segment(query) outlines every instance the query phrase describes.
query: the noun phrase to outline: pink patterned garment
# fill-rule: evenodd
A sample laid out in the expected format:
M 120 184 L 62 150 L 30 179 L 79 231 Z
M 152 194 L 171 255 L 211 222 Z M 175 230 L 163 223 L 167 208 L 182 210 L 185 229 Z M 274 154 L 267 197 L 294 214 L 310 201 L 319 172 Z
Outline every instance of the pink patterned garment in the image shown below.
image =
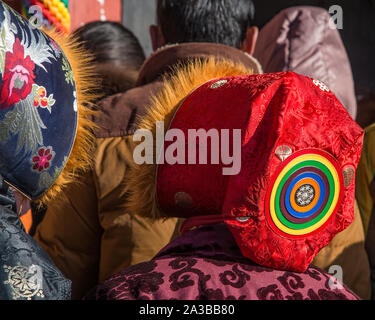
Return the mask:
M 274 270 L 260 266 L 243 257 L 230 232 L 224 224 L 219 224 L 202 227 L 186 233 L 168 245 L 151 261 L 132 266 L 113 276 L 88 294 L 86 299 L 103 300 L 168 300 L 172 299 L 183 300 L 300 300 L 358 300 L 359 298 L 347 288 L 336 284 L 336 288 L 329 283 L 334 283 L 332 276 L 313 266 L 309 267 L 305 273 L 297 273 Z

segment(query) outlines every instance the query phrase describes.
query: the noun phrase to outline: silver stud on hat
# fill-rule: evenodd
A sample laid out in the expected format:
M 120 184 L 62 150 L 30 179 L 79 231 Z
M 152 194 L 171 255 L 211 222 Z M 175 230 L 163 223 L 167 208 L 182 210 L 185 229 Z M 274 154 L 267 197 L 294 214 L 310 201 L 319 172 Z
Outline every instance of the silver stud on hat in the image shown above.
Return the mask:
M 342 175 L 343 173 L 344 186 L 348 187 L 352 182 L 355 174 L 355 171 L 353 167 L 351 166 L 346 166 L 343 170 Z
M 222 80 L 220 80 L 214 83 L 209 87 L 212 89 L 216 89 L 223 86 L 224 85 L 229 81 L 224 79 Z
M 244 217 L 239 217 L 235 218 L 238 220 L 236 221 L 243 222 L 247 222 L 250 218 L 251 217 L 242 216 Z
M 292 149 L 289 146 L 285 145 L 281 145 L 276 148 L 275 153 L 280 160 L 283 161 L 287 159 L 292 153 Z
M 175 201 L 176 205 L 184 208 L 188 208 L 192 207 L 193 203 L 193 199 L 192 198 L 188 193 L 182 192 L 177 192 L 175 195 Z

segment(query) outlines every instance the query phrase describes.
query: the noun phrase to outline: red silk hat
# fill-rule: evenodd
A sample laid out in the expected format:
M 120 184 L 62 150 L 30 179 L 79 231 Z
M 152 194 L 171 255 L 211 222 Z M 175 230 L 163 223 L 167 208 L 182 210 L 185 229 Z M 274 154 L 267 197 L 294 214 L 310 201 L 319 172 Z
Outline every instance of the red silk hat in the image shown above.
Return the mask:
M 175 164 L 158 164 L 156 190 L 158 207 L 168 216 L 189 218 L 187 223 L 200 220 L 192 217 L 205 217 L 205 221 L 215 220 L 218 214 L 225 221 L 244 255 L 259 264 L 274 268 L 301 272 L 305 271 L 320 249 L 328 244 L 335 235 L 349 226 L 354 217 L 354 174 L 361 154 L 363 131 L 351 118 L 343 106 L 324 84 L 319 81 L 290 72 L 272 74 L 231 77 L 213 80 L 202 85 L 189 94 L 177 109 L 168 129 L 180 129 L 188 138 L 190 129 L 215 129 L 219 131 L 241 129 L 240 153 L 241 167 L 238 173 L 233 175 L 223 175 L 223 168 L 228 167 L 223 161 L 213 162 L 215 155 L 210 152 L 214 144 L 211 139 L 207 145 L 210 156 L 206 164 L 188 164 L 190 141 L 185 144 L 185 161 Z M 239 153 L 231 139 L 229 139 L 229 151 Z M 174 143 L 174 141 L 164 141 L 164 151 Z M 198 151 L 201 146 L 197 140 L 195 146 Z M 219 153 L 225 148 L 220 144 Z
M 127 210 L 131 213 L 153 218 L 172 217 L 188 218 L 181 229 L 188 229 L 199 225 L 223 222 L 227 224 L 243 254 L 259 264 L 273 268 L 301 272 L 305 270 L 322 247 L 326 246 L 336 234 L 348 227 L 354 217 L 354 176 L 362 147 L 363 131 L 351 118 L 345 109 L 325 85 L 319 81 L 291 72 L 257 75 L 249 75 L 252 71 L 227 61 L 212 58 L 205 61 L 196 61 L 179 70 L 167 81 L 139 123 L 140 130 L 133 135 L 137 143 L 134 150 L 135 165 L 129 170 Z M 153 152 L 152 158 L 146 143 L 150 138 Z M 139 162 L 141 155 L 145 156 L 144 161 Z

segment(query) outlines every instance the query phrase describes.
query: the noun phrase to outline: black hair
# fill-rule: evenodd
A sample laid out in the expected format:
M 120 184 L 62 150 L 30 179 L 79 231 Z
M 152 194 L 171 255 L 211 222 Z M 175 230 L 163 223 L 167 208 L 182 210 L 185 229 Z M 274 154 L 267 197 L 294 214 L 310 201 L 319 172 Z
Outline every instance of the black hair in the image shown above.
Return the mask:
M 79 28 L 74 32 L 74 36 L 81 42 L 83 47 L 92 53 L 96 64 L 96 71 L 102 78 L 102 87 L 103 95 L 107 96 L 125 91 L 135 86 L 137 74 L 145 59 L 145 54 L 138 40 L 133 33 L 121 24 L 116 22 L 102 21 L 96 21 L 87 24 Z
M 95 58 L 95 61 L 99 63 L 112 63 L 116 65 L 126 65 L 135 69 L 138 70 L 145 60 L 145 54 L 138 40 L 133 33 L 121 24 L 116 22 L 104 21 L 94 21 L 96 22 L 91 22 L 77 29 L 74 33 L 83 44 L 85 48 L 92 52 Z
M 158 22 L 167 43 L 200 42 L 211 42 L 223 44 L 238 48 L 241 48 L 242 44 L 245 39 L 247 30 L 253 23 L 255 9 L 252 0 L 158 0 L 157 12 Z

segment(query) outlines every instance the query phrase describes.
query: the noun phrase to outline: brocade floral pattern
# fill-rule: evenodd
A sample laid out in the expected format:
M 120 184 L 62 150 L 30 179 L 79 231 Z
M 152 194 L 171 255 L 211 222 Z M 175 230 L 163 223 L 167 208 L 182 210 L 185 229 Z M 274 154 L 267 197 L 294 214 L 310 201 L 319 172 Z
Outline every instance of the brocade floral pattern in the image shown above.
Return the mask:
M 115 300 L 132 300 L 136 299 L 153 300 L 185 299 L 190 300 L 355 300 L 359 298 L 345 287 L 340 288 L 330 288 L 331 276 L 311 265 L 305 273 L 298 273 L 275 270 L 260 266 L 243 257 L 230 232 L 225 225 L 219 224 L 198 228 L 181 236 L 166 247 L 152 260 L 126 269 L 110 278 L 87 295 L 86 299 Z

